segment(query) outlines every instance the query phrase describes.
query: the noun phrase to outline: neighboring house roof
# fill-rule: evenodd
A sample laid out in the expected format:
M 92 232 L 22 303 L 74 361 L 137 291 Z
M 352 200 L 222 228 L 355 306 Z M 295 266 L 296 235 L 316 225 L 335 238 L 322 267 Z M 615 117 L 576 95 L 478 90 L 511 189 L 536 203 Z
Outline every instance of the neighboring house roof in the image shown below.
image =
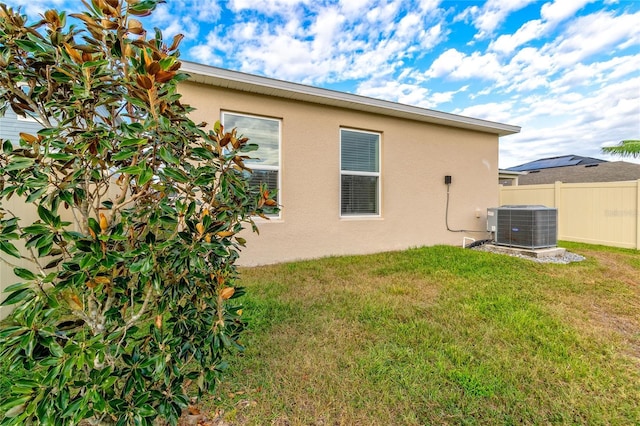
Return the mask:
M 518 177 L 526 174 L 526 172 L 514 171 L 506 169 L 499 169 L 499 177 L 502 178 L 502 177 L 507 178 L 516 178 Z
M 622 161 L 610 162 L 603 161 L 599 163 L 592 163 L 585 165 L 578 165 L 543 169 L 531 171 L 528 174 L 520 176 L 518 180 L 518 185 L 550 184 L 559 181 L 567 183 L 606 182 L 636 180 L 640 179 L 640 164 L 636 164 Z
M 224 88 L 306 102 L 367 112 L 471 130 L 504 136 L 520 132 L 520 127 L 432 110 L 388 101 L 295 83 L 223 69 L 206 65 L 184 61 L 181 69 L 189 74 L 191 81 Z
M 519 182 L 519 178 L 528 172 L 524 172 L 512 171 L 503 169 L 499 169 L 498 177 L 499 179 L 499 183 L 504 185 L 511 186 L 517 186 Z
M 563 167 L 582 165 L 595 164 L 603 163 L 607 161 L 589 157 L 585 157 L 574 155 L 566 155 L 564 156 L 552 157 L 540 159 L 531 162 L 508 168 L 509 171 L 527 171 Z

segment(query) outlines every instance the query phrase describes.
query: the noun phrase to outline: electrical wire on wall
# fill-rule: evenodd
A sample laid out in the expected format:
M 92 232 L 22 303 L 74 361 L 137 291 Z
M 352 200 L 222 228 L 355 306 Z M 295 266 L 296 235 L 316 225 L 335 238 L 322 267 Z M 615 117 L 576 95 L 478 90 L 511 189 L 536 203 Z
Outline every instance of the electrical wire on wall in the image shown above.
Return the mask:
M 480 233 L 488 233 L 488 230 L 475 230 L 455 229 L 451 229 L 449 226 L 448 217 L 450 197 L 450 188 L 452 181 L 452 177 L 447 175 L 445 178 L 445 183 L 447 186 L 446 200 L 445 219 L 446 229 L 451 232 Z

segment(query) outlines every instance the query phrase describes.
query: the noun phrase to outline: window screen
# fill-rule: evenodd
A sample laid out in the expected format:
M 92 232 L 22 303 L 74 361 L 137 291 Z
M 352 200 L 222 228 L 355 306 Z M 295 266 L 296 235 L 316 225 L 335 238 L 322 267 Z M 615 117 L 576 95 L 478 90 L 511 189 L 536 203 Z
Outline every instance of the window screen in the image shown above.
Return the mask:
M 266 184 L 271 193 L 276 193 L 276 201 L 279 201 L 281 197 L 279 185 L 280 165 L 280 120 L 254 116 L 224 112 L 221 117 L 226 130 L 229 131 L 233 128 L 237 128 L 238 135 L 249 138 L 249 143 L 258 144 L 258 149 L 248 154 L 253 158 L 244 162 L 253 172 L 249 178 L 251 185 L 257 188 L 262 184 Z
M 342 129 L 341 134 L 341 215 L 345 216 L 352 215 L 379 215 L 380 146 L 380 134 Z

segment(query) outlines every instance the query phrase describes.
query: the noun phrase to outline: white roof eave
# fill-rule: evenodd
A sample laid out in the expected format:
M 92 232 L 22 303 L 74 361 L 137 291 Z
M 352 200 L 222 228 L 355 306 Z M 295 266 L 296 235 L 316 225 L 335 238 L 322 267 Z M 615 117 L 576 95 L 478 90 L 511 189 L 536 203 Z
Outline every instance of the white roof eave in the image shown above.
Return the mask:
M 181 70 L 190 75 L 189 81 L 225 88 L 264 95 L 360 111 L 461 128 L 505 136 L 517 133 L 521 130 L 516 126 L 447 113 L 393 102 L 290 82 L 214 67 L 196 63 L 183 61 Z
M 509 177 L 515 177 L 528 174 L 528 171 L 512 171 L 504 169 L 499 169 L 499 174 L 500 176 Z

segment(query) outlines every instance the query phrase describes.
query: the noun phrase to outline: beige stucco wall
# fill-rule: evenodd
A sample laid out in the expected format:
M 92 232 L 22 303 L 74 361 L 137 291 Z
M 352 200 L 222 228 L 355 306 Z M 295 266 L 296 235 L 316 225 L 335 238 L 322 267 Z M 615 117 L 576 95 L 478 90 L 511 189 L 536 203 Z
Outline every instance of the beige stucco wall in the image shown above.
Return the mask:
M 9 285 L 24 281 L 13 274 L 13 266 L 15 266 L 31 270 L 35 272 L 37 269 L 33 263 L 25 258 L 17 259 L 1 251 L 1 257 L 11 264 L 0 261 L 0 300 L 5 300 L 8 294 L 3 292 Z M 15 196 L 8 200 L 3 200 L 2 207 L 6 210 L 21 218 L 20 225 L 23 226 L 29 225 L 38 219 L 36 207 L 32 204 L 25 203 L 23 198 Z M 28 252 L 24 247 L 23 241 L 19 240 L 11 242 L 19 249 L 23 256 L 29 256 Z M 12 306 L 0 306 L 0 319 L 4 318 L 10 313 L 13 308 Z
M 241 264 L 252 265 L 344 254 L 361 254 L 437 244 L 461 244 L 464 235 L 484 239 L 486 234 L 451 233 L 445 229 L 446 187 L 443 176 L 452 175 L 449 223 L 452 228 L 482 230 L 486 229 L 486 208 L 497 206 L 498 137 L 494 135 L 294 101 L 251 94 L 186 82 L 181 87 L 185 102 L 198 109 L 191 115 L 194 122 L 205 121 L 212 125 L 226 111 L 282 119 L 281 182 L 280 202 L 283 206 L 280 219 L 259 223 L 260 235 L 245 235 L 248 241 L 241 257 Z M 339 132 L 341 128 L 353 128 L 381 133 L 381 218 L 340 218 L 340 171 Z

